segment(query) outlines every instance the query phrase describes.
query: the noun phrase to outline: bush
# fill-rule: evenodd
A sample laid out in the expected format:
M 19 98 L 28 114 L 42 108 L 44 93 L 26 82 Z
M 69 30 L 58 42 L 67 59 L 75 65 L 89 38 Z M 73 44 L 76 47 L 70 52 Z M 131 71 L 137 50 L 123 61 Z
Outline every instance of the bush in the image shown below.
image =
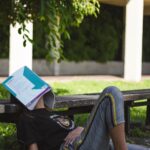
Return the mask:
M 0 98 L 9 98 L 10 95 L 8 91 L 0 84 Z
M 104 5 L 101 5 L 101 12 L 98 18 L 91 17 L 87 17 L 84 21 L 79 28 L 71 28 L 70 30 L 71 36 L 71 40 L 65 40 L 64 49 L 64 56 L 69 60 L 83 61 L 84 60 L 93 60 L 101 62 L 104 62 L 110 60 L 116 60 L 119 51 L 121 57 L 122 53 L 120 50 L 120 44 L 122 40 L 122 36 L 123 24 L 122 20 L 123 16 L 123 11 L 121 8 Z
M 33 31 L 34 29 L 33 33 L 33 37 L 36 44 L 37 45 L 33 44 L 33 57 L 38 59 L 43 58 L 45 58 L 49 51 L 46 49 L 45 49 L 46 33 L 45 34 L 42 26 L 43 25 L 38 22 L 36 20 L 34 23 Z
M 9 149 L 14 150 L 19 150 L 19 145 L 17 141 L 16 132 L 16 128 L 14 124 L 0 123 L 0 149 L 3 150 L 11 150 Z

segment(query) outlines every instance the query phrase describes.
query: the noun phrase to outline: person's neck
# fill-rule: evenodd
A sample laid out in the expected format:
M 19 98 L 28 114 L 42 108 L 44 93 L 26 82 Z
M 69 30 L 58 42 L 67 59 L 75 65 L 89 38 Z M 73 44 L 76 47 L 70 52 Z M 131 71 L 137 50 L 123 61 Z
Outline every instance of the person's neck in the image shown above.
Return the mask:
M 44 108 L 46 107 L 43 105 L 39 105 L 39 104 L 35 106 L 35 109 L 39 109 Z
M 45 107 L 44 103 L 43 98 L 40 98 L 40 99 L 36 105 L 35 108 L 36 109 L 46 108 Z

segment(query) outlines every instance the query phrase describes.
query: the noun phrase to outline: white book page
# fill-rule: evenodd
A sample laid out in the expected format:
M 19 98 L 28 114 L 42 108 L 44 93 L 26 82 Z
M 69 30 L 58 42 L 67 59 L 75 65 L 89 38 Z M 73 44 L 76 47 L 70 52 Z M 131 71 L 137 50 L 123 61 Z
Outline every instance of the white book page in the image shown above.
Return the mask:
M 28 104 L 28 103 L 41 93 L 48 87 L 46 86 L 40 89 L 34 89 L 34 86 L 36 86 L 25 77 L 23 76 L 19 77 L 21 76 L 17 77 L 19 76 L 14 76 L 13 78 L 9 80 L 6 84 L 15 94 L 16 92 L 16 98 L 20 100 L 24 105 Z

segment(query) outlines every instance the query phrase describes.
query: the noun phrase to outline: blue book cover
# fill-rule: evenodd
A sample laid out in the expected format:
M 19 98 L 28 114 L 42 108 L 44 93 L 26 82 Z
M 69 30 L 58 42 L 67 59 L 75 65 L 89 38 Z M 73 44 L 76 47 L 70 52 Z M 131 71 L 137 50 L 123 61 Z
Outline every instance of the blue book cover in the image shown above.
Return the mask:
M 7 78 L 2 84 L 10 93 L 14 96 L 25 106 L 30 110 L 33 110 L 35 106 L 40 98 L 42 96 L 47 93 L 48 93 L 52 94 L 50 96 L 51 100 L 53 98 L 54 100 L 54 95 L 53 95 L 51 87 L 43 80 L 34 72 L 27 67 L 25 66 L 19 69 Z M 46 102 L 51 104 L 48 105 L 53 105 L 53 103 L 52 102 Z M 48 107 L 52 107 L 54 106 L 50 106 Z M 50 101 L 50 99 L 48 100 Z M 52 101 L 54 101 L 53 99 Z

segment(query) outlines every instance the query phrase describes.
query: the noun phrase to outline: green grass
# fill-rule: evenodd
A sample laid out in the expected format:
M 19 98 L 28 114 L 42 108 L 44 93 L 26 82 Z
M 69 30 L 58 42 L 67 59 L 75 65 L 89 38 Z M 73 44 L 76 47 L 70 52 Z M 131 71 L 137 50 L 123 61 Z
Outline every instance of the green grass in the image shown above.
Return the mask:
M 113 81 L 104 81 L 86 80 L 82 80 L 84 81 L 78 80 L 79 81 L 60 82 L 55 82 L 49 83 L 52 87 L 56 95 L 65 95 L 76 94 L 101 92 L 105 87 L 110 86 L 116 86 L 122 90 L 144 89 L 146 89 L 150 88 L 150 80 L 146 80 L 139 82 L 133 82 Z M 16 136 L 16 130 L 14 125 L 9 124 L 5 124 L 1 123 L 0 126 L 0 149 L 3 149 L 4 146 L 9 146 L 9 143 L 14 143 Z M 131 120 L 136 121 L 140 121 L 144 122 L 145 117 L 145 113 L 146 107 L 135 107 L 131 109 Z M 77 124 L 79 125 L 83 125 L 86 121 L 88 116 L 87 114 L 82 114 L 84 115 L 76 115 L 75 118 Z M 7 98 L 9 97 L 9 93 L 0 85 L 0 98 Z M 137 136 L 139 132 L 141 136 L 144 136 L 137 128 L 135 132 Z M 18 148 L 14 148 L 15 150 Z M 7 142 L 8 144 L 5 143 Z
M 139 107 L 134 107 L 130 109 L 131 111 L 131 120 L 135 121 L 136 122 L 140 122 L 144 123 L 146 116 L 146 106 L 141 106 Z
M 84 81 L 79 81 L 61 82 L 55 82 L 49 83 L 53 88 L 55 93 L 63 95 L 66 94 L 72 94 L 89 93 L 99 92 L 102 91 L 105 87 L 110 86 L 116 86 L 122 90 L 128 90 L 139 89 L 143 89 L 150 88 L 150 80 L 146 80 L 139 82 L 132 82 L 114 81 L 100 81 L 86 80 L 82 80 Z

